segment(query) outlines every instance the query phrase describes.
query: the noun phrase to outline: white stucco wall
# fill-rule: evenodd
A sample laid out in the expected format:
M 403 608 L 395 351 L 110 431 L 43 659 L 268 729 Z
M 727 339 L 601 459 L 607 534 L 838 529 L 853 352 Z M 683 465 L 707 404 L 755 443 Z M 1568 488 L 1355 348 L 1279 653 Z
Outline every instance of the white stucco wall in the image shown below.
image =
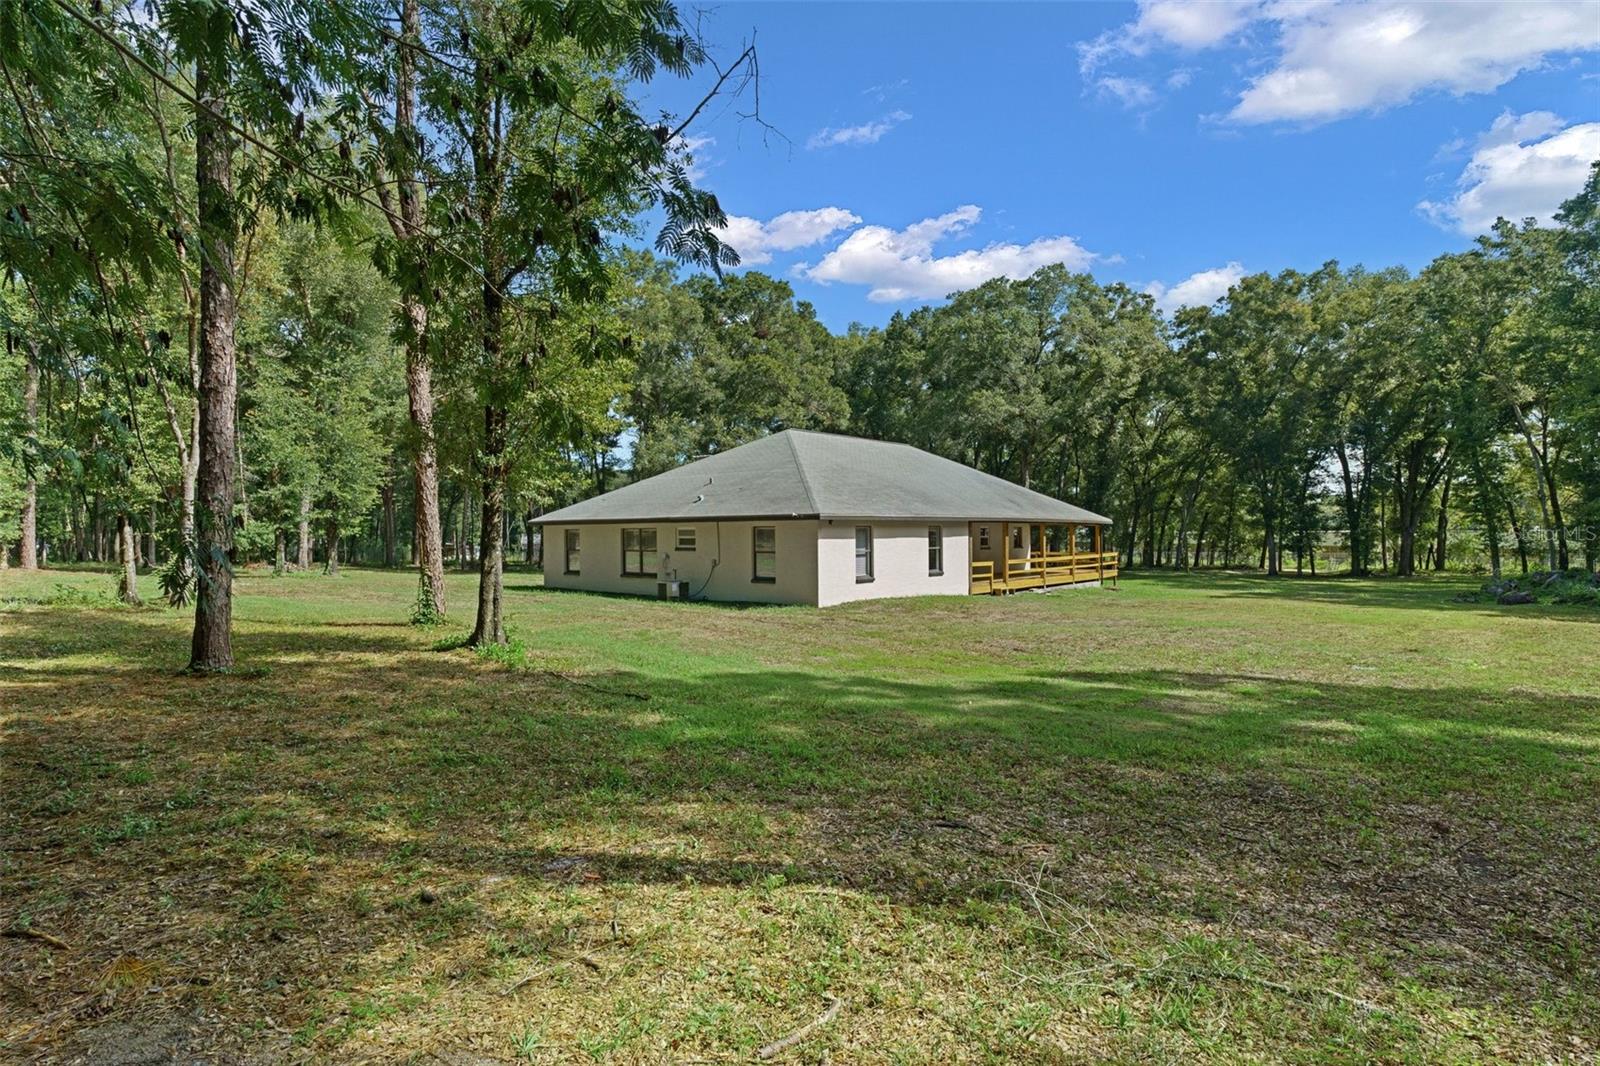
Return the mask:
M 641 525 L 657 530 L 659 578 L 622 575 L 622 528 L 638 528 L 641 523 L 545 526 L 545 583 L 548 587 L 656 596 L 658 580 L 671 576 L 689 582 L 693 597 L 719 601 L 812 604 L 817 603 L 817 523 L 813 520 L 733 521 Z M 758 526 L 774 527 L 776 538 L 776 581 L 754 582 L 753 530 Z M 568 528 L 579 530 L 582 560 L 579 574 L 565 574 L 565 535 Z M 691 527 L 697 532 L 694 551 L 677 550 L 677 530 Z
M 856 600 L 926 595 L 966 595 L 969 591 L 969 544 L 967 523 L 890 522 L 846 519 L 822 520 L 818 526 L 817 558 L 818 604 L 825 606 Z M 855 530 L 857 525 L 869 525 L 873 531 L 874 574 L 871 582 L 857 582 L 855 574 Z M 931 523 L 943 528 L 944 570 L 940 577 L 928 574 L 928 531 Z

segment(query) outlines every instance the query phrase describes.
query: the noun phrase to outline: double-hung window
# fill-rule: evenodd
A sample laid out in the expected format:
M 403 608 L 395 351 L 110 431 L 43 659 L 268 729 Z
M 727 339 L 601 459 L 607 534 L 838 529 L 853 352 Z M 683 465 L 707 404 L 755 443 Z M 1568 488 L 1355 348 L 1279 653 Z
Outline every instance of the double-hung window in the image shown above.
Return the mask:
M 930 576 L 939 576 L 943 574 L 943 556 L 942 527 L 936 526 L 930 526 L 928 530 L 928 571 Z
M 564 533 L 565 563 L 565 574 L 578 574 L 580 570 L 580 531 L 575 529 L 566 529 Z
M 776 546 L 775 527 L 753 527 L 753 582 L 776 582 Z
M 676 550 L 682 552 L 692 552 L 696 550 L 697 544 L 697 529 L 693 527 L 678 527 L 676 533 Z
M 623 576 L 655 576 L 658 568 L 657 531 L 653 528 L 623 528 L 622 533 L 623 563 Z
M 873 553 L 872 530 L 870 526 L 858 526 L 855 530 L 855 578 L 858 583 L 873 581 Z

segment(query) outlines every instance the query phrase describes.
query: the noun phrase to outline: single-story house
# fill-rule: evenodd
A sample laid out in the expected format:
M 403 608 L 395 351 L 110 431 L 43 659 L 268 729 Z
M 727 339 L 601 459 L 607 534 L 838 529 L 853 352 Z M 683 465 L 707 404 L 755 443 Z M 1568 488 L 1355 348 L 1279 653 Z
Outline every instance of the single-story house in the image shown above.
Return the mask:
M 1109 519 L 914 447 L 827 433 L 789 429 L 541 516 L 547 587 L 707 600 L 831 605 L 853 600 L 922 595 L 961 595 L 1101 582 L 1117 575 L 1117 555 L 1103 550 Z

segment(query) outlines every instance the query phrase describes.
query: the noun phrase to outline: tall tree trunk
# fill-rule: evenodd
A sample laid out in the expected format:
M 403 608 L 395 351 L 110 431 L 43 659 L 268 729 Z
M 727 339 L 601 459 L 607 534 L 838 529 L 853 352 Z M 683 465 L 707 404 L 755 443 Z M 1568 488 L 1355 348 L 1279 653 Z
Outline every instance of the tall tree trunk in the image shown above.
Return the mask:
M 37 484 L 30 461 L 29 469 L 25 476 L 19 540 L 19 567 L 25 570 L 37 569 L 39 565 L 37 541 Z M 23 401 L 24 431 L 31 437 L 37 437 L 38 398 L 40 369 L 36 344 L 30 343 L 25 346 L 27 350 Z
M 287 539 L 285 531 L 280 524 L 275 530 L 274 561 L 274 573 L 280 576 L 286 572 L 287 566 Z
M 1358 497 L 1359 495 L 1346 445 L 1341 439 L 1335 450 L 1340 466 L 1342 489 L 1342 501 L 1346 522 L 1352 574 L 1359 574 L 1362 569 L 1362 510 Z
M 337 576 L 339 572 L 339 552 L 341 532 L 336 508 L 329 515 L 326 520 L 325 531 L 325 559 L 324 574 L 331 576 Z
M 230 134 L 220 116 L 226 114 L 226 85 L 211 68 L 215 56 L 202 52 L 195 72 L 197 205 L 201 247 L 201 360 L 197 535 L 199 571 L 190 670 L 205 672 L 231 669 L 234 661 L 231 643 L 232 569 L 227 556 L 232 549 L 237 375 L 235 337 L 237 309 L 234 287 L 234 245 L 236 237 L 232 186 Z M 212 18 L 229 19 L 226 8 Z
M 80 563 L 86 559 L 86 534 L 85 530 L 86 514 L 86 507 L 81 500 L 73 499 L 66 506 L 68 524 L 70 531 L 71 558 Z
M 1386 506 L 1387 494 L 1381 494 L 1379 504 L 1380 511 L 1378 537 L 1380 546 L 1381 566 L 1382 571 L 1387 574 L 1389 570 L 1388 551 L 1388 532 Z
M 138 546 L 134 526 L 126 513 L 119 512 L 116 517 L 116 535 L 120 569 L 118 584 L 118 599 L 125 604 L 137 607 L 142 602 L 137 591 Z
M 1448 535 L 1448 512 L 1451 483 L 1450 477 L 1447 473 L 1444 478 L 1439 501 L 1439 510 L 1436 526 L 1433 558 L 1435 572 L 1443 572 L 1446 568 L 1446 558 Z
M 1406 520 L 1402 514 L 1400 545 L 1397 555 L 1397 564 L 1396 571 L 1398 575 L 1404 577 L 1413 575 L 1415 570 L 1415 524 Z
M 187 576 L 192 570 L 196 552 L 196 520 L 200 450 L 201 407 L 197 402 L 192 416 L 188 449 L 181 457 L 181 490 L 178 551 L 183 558 L 179 565 L 183 574 Z
M 136 606 L 141 603 L 137 590 L 138 549 L 134 526 L 125 512 L 119 511 L 115 517 L 115 552 L 119 566 L 118 585 L 118 598 L 123 603 Z
M 1135 563 L 1136 530 L 1140 516 L 1140 497 L 1136 491 L 1132 499 L 1132 510 L 1126 532 L 1124 536 L 1124 548 L 1126 556 L 1125 567 L 1131 569 Z
M 402 288 L 402 312 L 406 327 L 405 347 L 409 415 L 413 431 L 414 529 L 413 547 L 419 571 L 419 601 L 429 604 L 429 614 L 437 620 L 445 617 L 444 559 L 430 354 L 427 347 L 428 310 L 425 300 L 425 258 L 422 184 L 418 180 L 413 147 L 417 142 L 415 52 L 421 48 L 420 0 L 402 0 L 400 32 L 405 44 L 396 49 L 395 110 L 395 142 L 401 149 L 397 154 L 398 221 L 392 212 L 389 219 L 406 257 L 406 283 Z
M 476 647 L 507 642 L 502 613 L 503 573 L 503 538 L 501 534 L 505 505 L 505 411 L 490 404 L 485 409 L 485 474 L 483 485 L 479 596 L 477 620 L 469 643 Z
M 1554 483 L 1547 475 L 1546 457 L 1536 443 L 1528 427 L 1520 404 L 1513 402 L 1511 406 L 1518 429 L 1524 440 L 1535 468 L 1535 483 L 1543 521 L 1546 545 L 1546 565 L 1553 571 L 1559 565 L 1549 493 L 1553 493 Z
M 1515 505 L 1508 501 L 1507 505 L 1508 513 L 1513 531 L 1519 558 L 1521 572 L 1524 576 L 1528 574 L 1529 570 L 1528 545 L 1518 518 Z
M 382 501 L 382 509 L 381 513 L 384 567 L 393 568 L 396 563 L 396 534 L 395 489 L 392 477 L 384 482 L 381 495 Z
M 311 512 L 312 502 L 309 492 L 304 492 L 301 497 L 298 520 L 297 566 L 303 572 L 311 567 L 313 559 L 313 544 L 311 528 Z
M 1268 576 L 1279 576 L 1281 572 L 1281 556 L 1277 541 L 1276 516 L 1272 507 L 1263 507 L 1263 525 L 1264 535 L 1263 552 Z

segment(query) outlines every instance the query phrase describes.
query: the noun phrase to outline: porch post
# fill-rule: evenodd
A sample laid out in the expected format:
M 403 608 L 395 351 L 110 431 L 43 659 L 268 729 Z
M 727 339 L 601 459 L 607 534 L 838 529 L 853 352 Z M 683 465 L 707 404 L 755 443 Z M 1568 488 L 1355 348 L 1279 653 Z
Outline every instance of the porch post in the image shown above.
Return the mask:
M 1009 584 L 1009 540 L 1009 522 L 1003 522 L 1002 527 L 1002 534 L 999 554 L 1001 575 L 1005 582 Z
M 1104 564 L 1102 544 L 1102 526 L 1096 523 L 1093 527 L 1093 541 L 1096 558 L 1098 578 L 1103 586 L 1104 577 Z

